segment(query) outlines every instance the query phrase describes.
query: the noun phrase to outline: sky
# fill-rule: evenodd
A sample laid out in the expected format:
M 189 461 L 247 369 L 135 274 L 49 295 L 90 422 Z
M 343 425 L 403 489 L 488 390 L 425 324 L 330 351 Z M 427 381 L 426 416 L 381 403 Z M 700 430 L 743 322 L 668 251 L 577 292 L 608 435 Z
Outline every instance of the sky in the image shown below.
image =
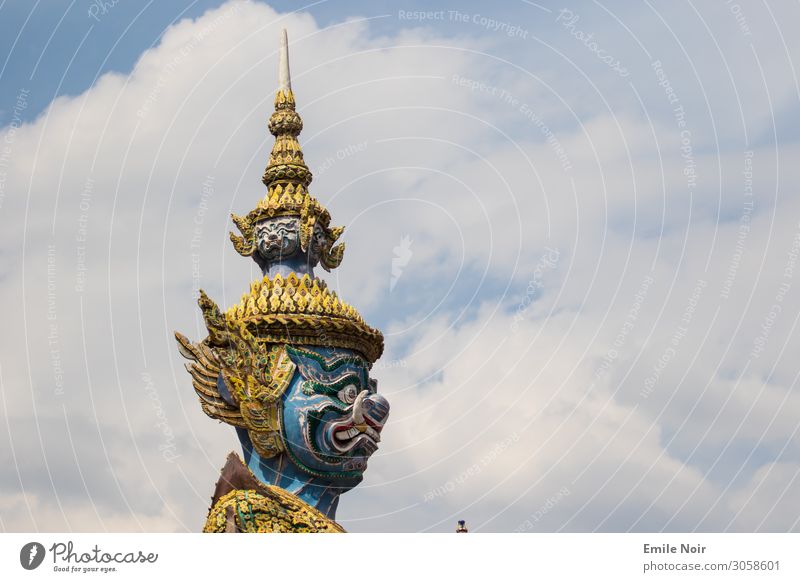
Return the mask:
M 800 531 L 800 461 L 798 373 L 800 278 L 800 131 L 796 3 L 739 2 L 435 2 L 87 1 L 13 2 L 0 0 L 0 291 L 6 331 L 0 337 L 0 531 L 200 531 L 225 455 L 239 448 L 233 429 L 203 416 L 172 336 L 176 329 L 197 341 L 206 334 L 195 300 L 200 288 L 227 308 L 261 273 L 229 245 L 230 213 L 246 214 L 264 194 L 260 180 L 273 141 L 266 128 L 276 84 L 279 30 L 288 29 L 293 87 L 305 128 L 299 139 L 314 177 L 310 191 L 329 209 L 348 246 L 341 268 L 319 275 L 386 336 L 386 351 L 372 371 L 393 409 L 363 483 L 341 498 L 337 519 L 352 532 L 448 532 L 460 518 L 480 532 Z

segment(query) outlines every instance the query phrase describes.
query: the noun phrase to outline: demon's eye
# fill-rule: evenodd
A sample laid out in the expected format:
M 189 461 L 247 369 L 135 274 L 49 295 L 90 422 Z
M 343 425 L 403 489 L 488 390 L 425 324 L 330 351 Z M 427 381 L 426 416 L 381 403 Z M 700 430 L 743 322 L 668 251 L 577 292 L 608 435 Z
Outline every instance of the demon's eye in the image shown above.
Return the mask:
M 358 391 L 355 385 L 349 384 L 340 390 L 337 394 L 338 399 L 346 404 L 351 404 L 355 401 Z

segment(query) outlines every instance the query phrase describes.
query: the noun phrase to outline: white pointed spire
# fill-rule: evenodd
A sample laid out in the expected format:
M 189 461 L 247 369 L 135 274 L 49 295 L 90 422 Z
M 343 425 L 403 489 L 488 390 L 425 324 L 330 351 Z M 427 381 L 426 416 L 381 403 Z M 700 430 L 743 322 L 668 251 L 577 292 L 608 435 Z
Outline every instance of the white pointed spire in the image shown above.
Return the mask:
M 282 29 L 281 36 L 279 54 L 279 90 L 286 90 L 291 91 L 291 84 L 288 53 L 288 38 L 286 29 Z

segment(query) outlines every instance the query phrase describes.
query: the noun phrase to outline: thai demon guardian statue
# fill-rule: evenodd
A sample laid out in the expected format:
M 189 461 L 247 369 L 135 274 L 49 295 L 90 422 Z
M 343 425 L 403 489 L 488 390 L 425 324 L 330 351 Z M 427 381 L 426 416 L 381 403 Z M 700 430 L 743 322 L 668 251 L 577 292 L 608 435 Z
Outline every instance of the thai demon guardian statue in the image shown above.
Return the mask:
M 243 448 L 243 460 L 231 452 L 216 487 L 204 532 L 343 532 L 334 517 L 340 495 L 360 483 L 369 458 L 377 448 L 390 409 L 368 372 L 383 350 L 383 334 L 367 325 L 355 309 L 338 298 L 312 271 L 319 264 L 328 271 L 341 264 L 345 245 L 336 243 L 344 228 L 331 226 L 329 213 L 307 190 L 312 178 L 297 140 L 302 128 L 290 82 L 286 33 L 282 32 L 279 85 L 268 129 L 276 138 L 262 182 L 268 187 L 266 195 L 247 216 L 231 216 L 242 236 L 230 235 L 236 251 L 254 259 L 263 270 L 263 280 L 253 282 L 241 301 L 224 312 L 201 290 L 199 301 L 209 336 L 197 344 L 176 332 L 180 352 L 191 361 L 187 366 L 205 414 L 235 427 Z

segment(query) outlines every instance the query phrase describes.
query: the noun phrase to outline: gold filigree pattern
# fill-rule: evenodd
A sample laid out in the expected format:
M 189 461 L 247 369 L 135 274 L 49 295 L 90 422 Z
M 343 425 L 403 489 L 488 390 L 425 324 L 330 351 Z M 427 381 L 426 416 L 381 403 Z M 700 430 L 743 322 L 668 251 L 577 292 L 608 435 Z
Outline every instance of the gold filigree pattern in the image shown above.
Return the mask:
M 260 341 L 298 345 L 312 345 L 353 349 L 359 351 L 372 363 L 379 358 L 383 350 L 383 336 L 379 331 L 367 325 L 356 309 L 339 299 L 335 292 L 329 290 L 325 282 L 307 275 L 300 277 L 293 273 L 286 277 L 278 275 L 271 279 L 267 277 L 252 283 L 250 292 L 243 295 L 240 303 L 229 308 L 225 314 L 226 325 L 233 326 L 245 325 Z M 212 305 L 207 305 L 203 311 L 213 320 L 218 317 Z
M 229 516 L 232 516 L 236 531 L 242 533 L 346 533 L 341 526 L 295 496 L 280 488 L 265 484 L 262 493 L 255 490 L 234 490 L 221 497 L 211 509 L 203 529 L 203 533 L 224 533 L 232 531 Z

